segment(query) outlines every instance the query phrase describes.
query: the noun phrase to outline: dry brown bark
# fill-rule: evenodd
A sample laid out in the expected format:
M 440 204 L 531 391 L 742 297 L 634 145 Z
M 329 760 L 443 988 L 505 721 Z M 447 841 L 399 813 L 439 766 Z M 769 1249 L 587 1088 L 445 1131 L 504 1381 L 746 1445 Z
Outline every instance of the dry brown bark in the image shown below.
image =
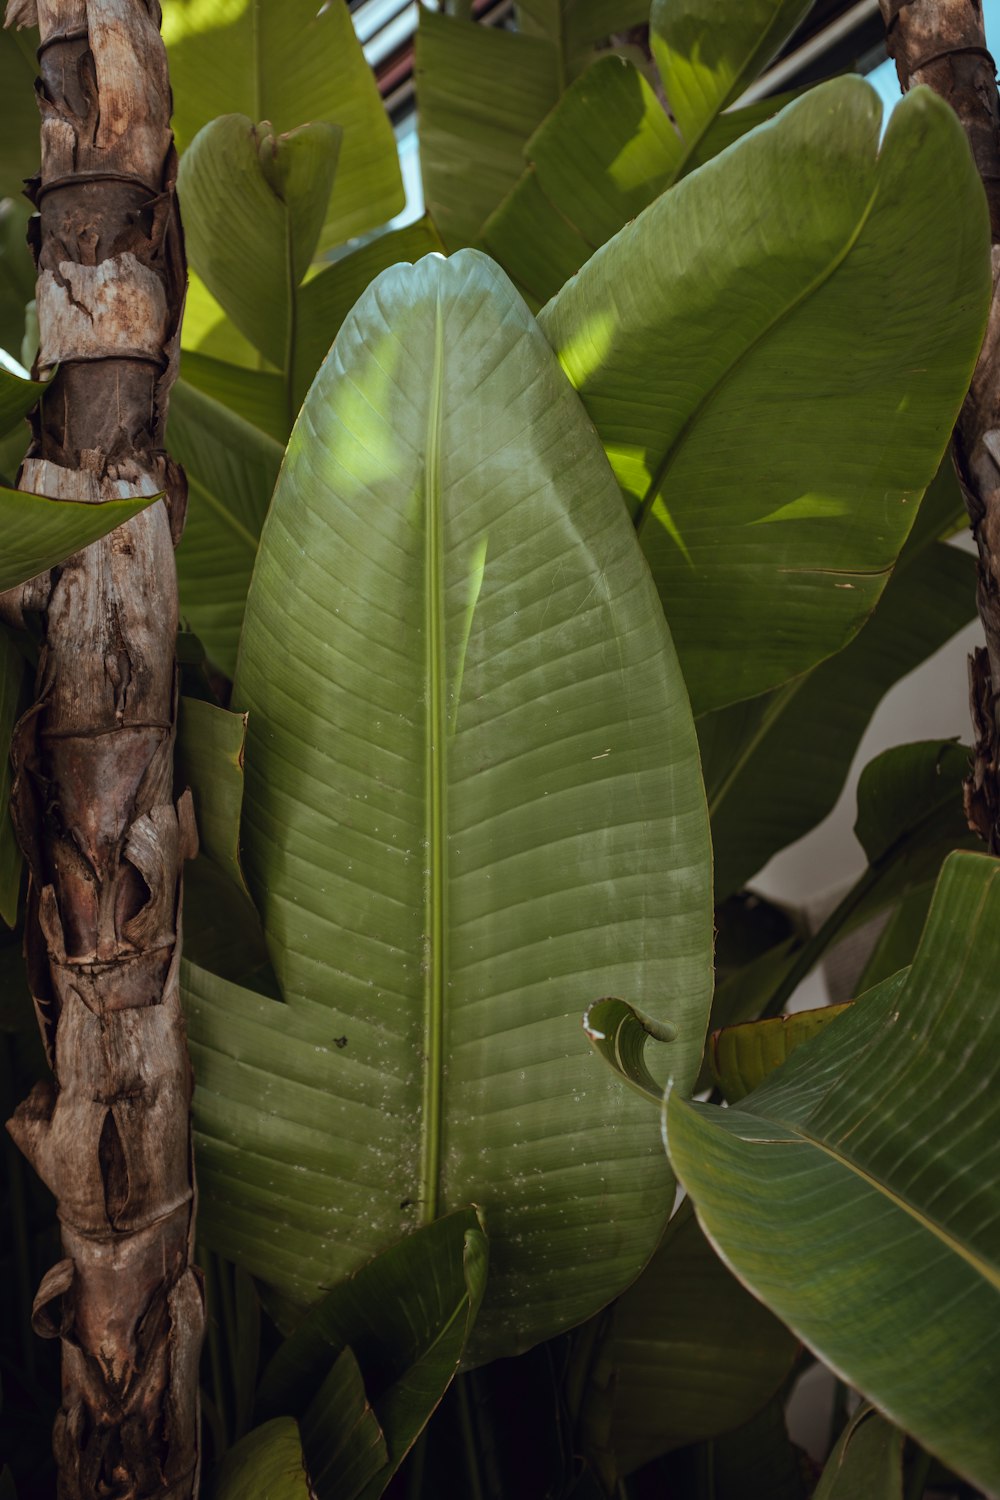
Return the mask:
M 953 107 L 964 127 L 985 189 L 990 211 L 993 245 L 994 295 L 986 336 L 970 389 L 954 432 L 953 455 L 979 554 L 977 601 L 986 643 L 970 660 L 971 704 L 975 741 L 973 767 L 966 785 L 966 809 L 971 827 L 980 833 L 994 853 L 1000 853 L 1000 431 L 1000 109 L 994 61 L 986 47 L 981 0 L 880 0 L 890 52 L 904 92 L 920 83 L 930 86 Z
M 191 1265 L 194 1199 L 189 1116 L 192 1080 L 179 1001 L 180 871 L 196 840 L 189 795 L 175 801 L 173 783 L 177 602 L 173 546 L 183 521 L 185 482 L 162 448 L 167 403 L 177 364 L 186 267 L 174 195 L 176 160 L 169 123 L 170 95 L 157 0 L 8 0 L 7 25 L 38 24 L 42 166 L 29 191 L 38 209 L 33 243 L 38 267 L 39 373 L 59 367 L 34 423 L 34 440 L 18 481 L 29 492 L 96 503 L 115 496 L 167 494 L 138 518 L 0 602 L 8 621 L 35 614 L 42 639 L 35 704 L 15 731 L 12 812 L 30 873 L 25 945 L 29 978 L 54 1080 L 37 1086 L 7 1127 L 56 1197 L 65 1258 L 44 1277 L 33 1307 L 36 1331 L 63 1340 L 62 1404 L 54 1434 L 61 1500 L 193 1496 L 198 1478 L 197 1370 L 203 1323 L 201 1283 Z

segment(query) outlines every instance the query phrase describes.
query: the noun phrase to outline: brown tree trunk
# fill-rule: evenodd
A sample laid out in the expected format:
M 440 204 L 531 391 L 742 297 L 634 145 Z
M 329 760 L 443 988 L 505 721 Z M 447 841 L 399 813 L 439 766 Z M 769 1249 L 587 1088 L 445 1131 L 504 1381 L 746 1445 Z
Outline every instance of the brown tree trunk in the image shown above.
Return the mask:
M 977 602 L 985 636 L 985 649 L 978 648 L 970 662 L 972 710 L 975 741 L 974 764 L 965 790 L 970 826 L 981 834 L 994 854 L 1000 853 L 1000 294 L 1000 110 L 994 61 L 986 47 L 981 0 L 880 0 L 890 50 L 903 91 L 922 83 L 931 87 L 953 107 L 964 127 L 987 194 L 993 237 L 994 297 L 984 345 L 954 434 L 953 455 L 979 554 Z
M 128 525 L 0 601 L 9 621 L 36 614 L 42 640 L 35 704 L 15 731 L 12 813 L 30 871 L 25 949 L 31 987 L 53 1075 L 22 1104 L 7 1127 L 56 1197 L 65 1258 L 45 1276 L 33 1306 L 36 1331 L 63 1340 L 62 1404 L 54 1436 L 61 1500 L 193 1496 L 198 1476 L 197 1372 L 203 1322 L 201 1284 L 190 1262 L 194 1209 L 189 1113 L 192 1081 L 179 1002 L 180 870 L 196 843 L 189 796 L 173 800 L 177 601 L 173 546 L 183 520 L 184 478 L 162 450 L 167 401 L 176 370 L 186 268 L 175 198 L 169 88 L 157 0 L 8 0 L 7 24 L 40 26 L 41 173 L 29 189 L 39 211 L 34 242 L 38 269 L 39 373 L 59 367 L 34 422 L 34 440 L 19 479 L 22 489 L 93 504 L 117 496 L 167 494 Z

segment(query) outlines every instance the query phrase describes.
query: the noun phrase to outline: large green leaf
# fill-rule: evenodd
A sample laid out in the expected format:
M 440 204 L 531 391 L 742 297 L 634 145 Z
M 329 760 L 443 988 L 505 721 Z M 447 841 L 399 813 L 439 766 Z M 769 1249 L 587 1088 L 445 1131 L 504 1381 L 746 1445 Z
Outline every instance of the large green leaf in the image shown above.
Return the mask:
M 181 380 L 217 401 L 284 446 L 290 429 L 286 403 L 285 382 L 278 373 L 226 361 L 197 350 L 185 349 L 182 356 Z
M 673 1218 L 660 1248 L 637 1281 L 615 1302 L 593 1358 L 584 1417 L 585 1441 L 590 1458 L 599 1464 L 610 1490 L 616 1474 L 628 1473 L 671 1449 L 723 1434 L 747 1421 L 769 1401 L 789 1374 L 799 1343 L 727 1270 L 703 1236 L 688 1203 Z
M 0 535 L 3 539 L 0 555 L 0 593 L 47 571 L 133 517 L 161 497 L 142 496 L 108 501 L 101 504 L 50 499 L 18 490 L 0 487 Z
M 299 315 L 297 290 L 309 266 L 322 229 L 341 143 L 340 131 L 326 123 L 307 124 L 279 137 L 267 121 L 258 126 L 243 114 L 227 114 L 212 121 L 199 132 L 182 158 L 177 187 L 184 215 L 185 240 L 192 265 L 239 329 L 272 364 L 289 371 L 295 366 Z
M 336 1355 L 349 1348 L 356 1359 L 373 1412 L 387 1447 L 386 1467 L 374 1479 L 342 1500 L 372 1500 L 381 1493 L 441 1400 L 457 1370 L 483 1296 L 487 1274 L 488 1244 L 479 1215 L 471 1209 L 451 1214 L 401 1240 L 331 1292 L 278 1351 L 262 1378 L 258 1399 L 262 1414 L 301 1410 Z M 306 1430 L 306 1450 L 312 1472 L 317 1470 Z
M 282 458 L 282 445 L 199 389 L 180 380 L 172 393 L 167 439 L 174 457 L 185 466 L 189 487 L 188 511 L 184 534 L 177 552 L 178 580 L 182 612 L 217 665 L 231 675 L 234 669 L 246 595 L 257 551 L 257 543 Z
M 813 1500 L 873 1500 L 903 1500 L 903 1434 L 869 1406 L 864 1406 L 846 1427 L 825 1467 Z
M 324 1121 L 322 1162 L 304 1175 L 281 1114 L 261 1113 L 256 1146 L 211 1140 L 203 1105 L 201 1183 L 242 1235 L 239 1259 L 303 1302 L 417 1223 L 471 1200 L 484 1206 L 493 1243 L 490 1288 L 474 1338 L 476 1359 L 523 1347 L 592 1312 L 631 1279 L 653 1250 L 671 1199 L 670 1182 L 652 1157 L 649 1112 L 579 1047 L 577 1015 L 589 993 L 629 993 L 652 1012 L 668 1002 L 678 1033 L 672 1055 L 677 1079 L 690 1084 L 698 1069 L 710 989 L 711 922 L 707 819 L 688 704 L 661 610 L 599 443 L 525 306 L 487 258 L 471 252 L 390 269 L 371 286 L 344 326 L 297 422 L 266 525 L 249 598 L 233 701 L 249 713 L 242 855 L 286 1001 L 285 1041 Z M 293 1211 L 313 1216 L 311 1241 L 274 1237 L 276 1216 Z M 349 1045 L 316 1051 L 342 1034 Z
M 840 1374 L 959 1473 L 991 1492 L 1000 1488 L 1000 1429 L 996 1421 L 994 1382 L 1000 1359 L 1000 1159 L 995 1122 L 1000 1016 L 995 1001 L 995 975 L 1000 956 L 1000 863 L 985 856 L 957 852 L 944 867 L 913 968 L 883 983 L 802 1048 L 757 1091 L 729 1110 L 689 1103 L 672 1090 L 665 1113 L 667 1148 L 709 1237 L 742 1280 Z
M 713 829 L 717 900 L 723 900 L 753 876 L 775 852 L 813 828 L 832 810 L 842 789 L 861 738 L 878 703 L 893 684 L 937 650 L 972 617 L 975 607 L 975 561 L 967 554 L 935 542 L 909 559 L 904 554 L 873 614 L 857 637 L 842 651 L 765 699 L 736 704 L 698 720 Z
M 246 890 L 239 862 L 238 835 L 243 795 L 243 762 L 247 716 L 233 713 L 208 702 L 185 697 L 181 699 L 176 749 L 179 778 L 186 779 L 193 791 L 201 852 L 216 863 L 240 889 Z
M 879 152 L 881 105 L 869 84 L 847 77 L 817 88 L 660 198 L 599 251 L 541 314 L 543 327 L 596 424 L 637 523 L 699 712 L 754 695 L 805 670 L 847 642 L 872 610 L 912 522 L 913 504 L 936 470 L 978 349 L 989 286 L 983 192 L 953 112 L 930 92 L 913 91 L 893 114 Z M 925 191 L 942 207 L 928 216 Z
M 385 222 L 403 207 L 404 197 L 393 131 L 355 33 L 346 3 L 317 4 L 308 0 L 164 0 L 163 31 L 167 43 L 174 100 L 173 126 L 183 149 L 215 115 L 234 113 L 269 122 L 281 134 L 309 122 L 334 124 L 343 130 L 343 142 L 334 190 L 320 244 L 323 250 Z

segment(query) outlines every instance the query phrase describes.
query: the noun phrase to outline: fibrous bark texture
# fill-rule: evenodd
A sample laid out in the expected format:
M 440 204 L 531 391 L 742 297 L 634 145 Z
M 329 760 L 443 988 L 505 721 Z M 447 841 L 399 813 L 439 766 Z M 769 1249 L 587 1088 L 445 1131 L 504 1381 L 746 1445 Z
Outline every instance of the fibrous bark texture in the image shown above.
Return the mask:
M 972 715 L 975 738 L 974 762 L 966 787 L 966 809 L 971 827 L 980 833 L 995 854 L 1000 852 L 1000 294 L 1000 109 L 994 60 L 986 48 L 981 0 L 880 0 L 889 46 L 903 91 L 922 83 L 930 86 L 953 107 L 964 127 L 987 194 L 993 237 L 994 296 L 986 336 L 970 389 L 954 433 L 953 455 L 979 554 L 978 606 L 987 645 L 977 650 L 970 662 Z
M 196 843 L 189 797 L 175 799 L 173 783 L 177 603 L 173 545 L 183 521 L 184 479 L 162 450 L 167 401 L 176 370 L 185 273 L 175 198 L 169 88 L 157 0 L 9 0 L 6 24 L 38 24 L 42 165 L 29 190 L 39 212 L 32 224 L 38 270 L 39 374 L 58 368 L 34 422 L 34 440 L 18 481 L 26 491 L 92 503 L 135 493 L 166 496 L 110 536 L 0 601 L 8 621 L 35 616 L 41 643 L 36 702 L 15 731 L 12 813 L 30 872 L 25 946 L 29 978 L 54 1080 L 36 1087 L 7 1127 L 56 1197 L 65 1258 L 44 1277 L 33 1308 L 36 1330 L 63 1340 L 62 1406 L 54 1428 L 61 1500 L 192 1497 L 198 1484 L 197 1369 L 203 1322 L 202 1288 L 191 1263 L 194 1199 L 189 1119 L 191 1080 L 178 988 L 181 865 Z

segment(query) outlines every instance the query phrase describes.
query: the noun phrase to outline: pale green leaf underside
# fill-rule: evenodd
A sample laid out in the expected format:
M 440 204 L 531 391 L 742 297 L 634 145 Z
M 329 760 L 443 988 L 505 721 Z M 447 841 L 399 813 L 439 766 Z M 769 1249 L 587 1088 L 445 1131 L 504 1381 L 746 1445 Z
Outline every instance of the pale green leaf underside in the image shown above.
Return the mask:
M 756 1092 L 728 1111 L 686 1102 L 674 1092 L 666 1112 L 667 1149 L 710 1238 L 739 1277 L 829 1364 L 949 1465 L 989 1491 L 1000 1489 L 1000 1429 L 996 1421 L 995 1384 L 1000 1364 L 1000 1162 L 997 1129 L 1000 1018 L 994 997 L 1000 927 L 1000 865 L 984 855 L 956 853 L 945 864 L 913 968 L 886 981 L 801 1049 Z M 929 1387 L 927 1369 L 941 1373 Z
M 186 148 L 203 125 L 216 116 L 231 113 L 248 115 L 254 122 L 267 120 L 282 134 L 312 121 L 341 126 L 344 135 L 335 184 L 319 249 L 324 250 L 384 223 L 403 207 L 404 197 L 393 132 L 373 76 L 365 60 L 346 3 L 319 5 L 307 0 L 190 0 L 167 7 L 164 22 L 175 108 L 173 122 L 180 148 Z
M 300 1301 L 308 1300 L 416 1223 L 470 1201 L 484 1206 L 493 1249 L 490 1288 L 474 1338 L 476 1358 L 522 1347 L 595 1310 L 637 1271 L 653 1248 L 670 1198 L 670 1183 L 653 1157 L 654 1119 L 583 1047 L 578 1017 L 590 996 L 623 992 L 675 1023 L 674 1077 L 688 1085 L 697 1071 L 710 991 L 711 926 L 707 821 L 690 713 L 662 613 L 598 442 L 522 302 L 486 257 L 469 252 L 386 271 L 347 320 L 298 420 L 265 529 L 247 608 L 233 704 L 249 711 L 242 855 L 288 1007 L 262 1003 L 288 1050 L 288 1076 L 317 1080 L 304 1114 L 286 1093 L 272 1115 L 251 1088 L 255 1121 L 244 1146 L 225 1096 L 235 1044 L 222 1016 L 236 997 L 218 990 L 191 1025 L 194 1044 L 217 1054 L 219 1098 L 208 1061 L 201 1062 L 202 1185 L 230 1251 Z M 326 1150 L 307 1172 L 284 1127 L 289 1108 Z M 290 1210 L 313 1219 L 308 1255 L 273 1226 Z
M 661 197 L 597 253 L 543 311 L 539 319 L 597 427 L 631 508 L 643 524 L 643 542 L 699 712 L 765 691 L 843 646 L 874 606 L 915 515 L 913 503 L 935 472 L 979 347 L 990 284 L 982 191 L 963 134 L 949 108 L 928 91 L 916 90 L 894 112 L 879 153 L 880 103 L 862 80 L 845 78 L 820 86 Z M 926 214 L 927 193 L 940 211 Z

